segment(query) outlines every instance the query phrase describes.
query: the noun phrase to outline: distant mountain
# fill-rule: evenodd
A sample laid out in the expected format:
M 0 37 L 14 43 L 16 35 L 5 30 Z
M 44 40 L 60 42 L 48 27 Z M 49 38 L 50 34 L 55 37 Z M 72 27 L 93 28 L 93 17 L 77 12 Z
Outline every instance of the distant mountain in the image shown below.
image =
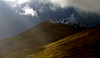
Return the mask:
M 64 38 L 60 40 L 50 44 L 46 45 L 40 48 L 44 48 L 44 50 L 42 50 L 39 52 L 37 52 L 28 56 L 27 58 L 99 58 L 100 56 L 100 26 L 98 27 L 89 29 L 75 34 Z
M 67 18 L 60 20 L 54 20 L 50 19 L 52 20 L 48 20 L 54 24 L 59 23 L 71 25 L 75 27 L 88 27 L 88 24 L 83 22 L 82 20 L 78 19 L 75 17 L 74 18 L 74 14 L 73 14 L 68 18 Z

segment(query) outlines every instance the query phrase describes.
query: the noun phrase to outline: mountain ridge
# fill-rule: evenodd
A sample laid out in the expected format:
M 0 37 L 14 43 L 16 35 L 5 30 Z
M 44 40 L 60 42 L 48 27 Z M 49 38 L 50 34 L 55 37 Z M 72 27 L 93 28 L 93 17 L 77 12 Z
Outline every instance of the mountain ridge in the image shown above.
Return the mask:
M 1 49 L 0 53 L 1 51 L 0 56 L 0 58 L 6 58 L 6 56 L 10 58 L 20 58 L 18 57 L 22 58 L 26 55 L 34 53 L 31 51 L 34 51 L 33 48 L 37 48 L 36 47 L 51 43 L 61 39 L 65 37 L 76 33 L 85 29 L 81 28 L 77 28 L 71 25 L 61 24 L 62 23 L 53 24 L 49 22 L 51 21 L 47 21 L 45 22 L 44 22 L 34 27 L 23 33 L 21 33 L 21 34 L 11 38 L 2 40 L 0 42 L 0 51 Z M 17 56 L 14 56 L 15 55 Z

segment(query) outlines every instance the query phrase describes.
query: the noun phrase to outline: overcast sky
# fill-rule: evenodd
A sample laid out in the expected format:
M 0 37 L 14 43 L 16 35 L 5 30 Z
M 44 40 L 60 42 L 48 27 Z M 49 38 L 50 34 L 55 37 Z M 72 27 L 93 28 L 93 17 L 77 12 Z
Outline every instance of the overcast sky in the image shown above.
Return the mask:
M 58 20 L 70 17 L 73 13 L 75 17 L 82 20 L 87 23 L 92 27 L 97 25 L 100 24 L 100 0 L 0 0 L 0 39 L 7 38 L 17 35 L 23 32 L 24 32 L 32 27 L 33 27 L 42 22 L 47 20 L 52 19 Z

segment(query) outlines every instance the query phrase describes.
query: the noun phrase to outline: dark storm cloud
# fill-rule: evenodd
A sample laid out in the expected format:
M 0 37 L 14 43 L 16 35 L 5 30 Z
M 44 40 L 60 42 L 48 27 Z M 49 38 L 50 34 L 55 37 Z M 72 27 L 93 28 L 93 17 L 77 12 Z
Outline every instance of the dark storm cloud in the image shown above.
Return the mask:
M 32 9 L 33 7 L 34 11 L 35 9 L 37 13 L 40 20 L 43 21 L 51 19 L 53 19 L 58 20 L 56 19 L 60 20 L 58 19 L 63 19 L 70 16 L 74 11 L 73 8 L 63 9 L 59 8 L 55 8 L 58 10 L 53 9 L 51 6 L 52 6 L 54 5 L 50 3 L 46 4 L 40 2 L 40 0 L 32 0 L 30 4 L 29 4 Z M 51 9 L 51 8 L 52 8 L 52 9 Z
M 43 4 L 50 3 L 54 4 L 54 7 L 52 8 L 56 7 L 65 8 L 69 7 L 73 7 L 76 8 L 77 11 L 82 11 L 94 13 L 100 14 L 100 0 L 40 0 L 40 2 L 45 3 Z
M 100 24 L 100 14 L 99 16 L 100 12 L 99 13 L 100 9 L 100 6 L 99 8 L 100 1 L 98 0 L 93 1 L 95 0 L 31 0 L 33 1 L 31 5 L 32 7 L 33 8 L 37 10 L 38 15 L 41 21 L 42 19 L 42 21 L 45 20 L 53 19 L 56 20 L 63 19 L 69 17 L 71 16 L 69 15 L 75 14 L 75 16 L 76 18 L 81 20 L 88 24 L 90 27 L 96 26 L 96 25 Z

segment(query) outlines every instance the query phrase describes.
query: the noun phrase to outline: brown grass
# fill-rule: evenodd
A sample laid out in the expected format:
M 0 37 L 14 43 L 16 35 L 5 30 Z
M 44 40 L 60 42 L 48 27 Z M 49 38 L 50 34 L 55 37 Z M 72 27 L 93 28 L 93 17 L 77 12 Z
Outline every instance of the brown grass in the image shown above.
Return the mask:
M 37 26 L 36 26 L 25 32 L 21 33 L 21 34 L 14 37 L 8 39 L 0 40 L 0 58 L 23 58 L 28 55 L 36 53 L 40 51 L 42 51 L 46 48 L 43 47 L 35 49 L 37 47 L 51 43 L 56 41 L 65 37 L 76 33 L 82 30 L 81 28 L 76 28 L 73 26 L 61 24 L 54 24 L 48 22 L 48 21 L 43 23 L 42 23 Z M 38 49 L 39 51 L 36 50 Z M 41 49 L 43 50 L 40 50 Z
M 44 45 L 45 50 L 41 52 L 33 54 L 28 56 L 27 58 L 33 58 L 31 57 L 36 58 L 99 58 L 100 54 L 100 27 L 96 27 L 98 28 L 89 29 L 78 33 L 70 36 L 69 37 L 65 37 L 65 38 L 53 43 L 49 44 L 45 46 Z

